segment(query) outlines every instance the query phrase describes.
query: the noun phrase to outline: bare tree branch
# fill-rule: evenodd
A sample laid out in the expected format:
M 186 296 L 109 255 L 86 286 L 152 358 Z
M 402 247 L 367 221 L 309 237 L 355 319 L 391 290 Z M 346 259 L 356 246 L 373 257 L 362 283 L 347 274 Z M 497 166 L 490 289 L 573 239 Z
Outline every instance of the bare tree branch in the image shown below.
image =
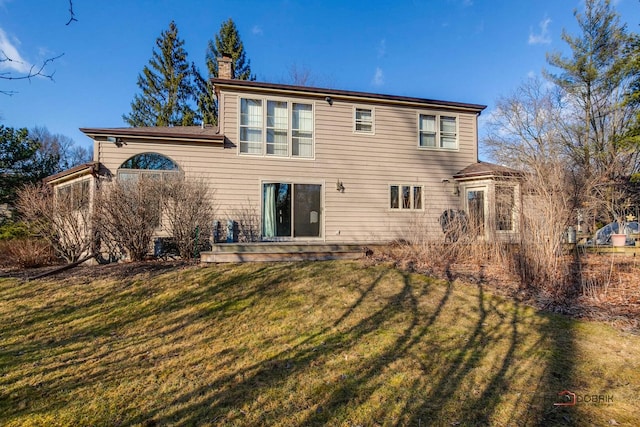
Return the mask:
M 71 23 L 75 21 L 77 22 L 77 18 L 76 20 L 75 15 L 73 8 L 73 1 L 71 0 L 69 0 L 69 9 L 70 17 L 68 21 L 65 25 L 70 25 Z

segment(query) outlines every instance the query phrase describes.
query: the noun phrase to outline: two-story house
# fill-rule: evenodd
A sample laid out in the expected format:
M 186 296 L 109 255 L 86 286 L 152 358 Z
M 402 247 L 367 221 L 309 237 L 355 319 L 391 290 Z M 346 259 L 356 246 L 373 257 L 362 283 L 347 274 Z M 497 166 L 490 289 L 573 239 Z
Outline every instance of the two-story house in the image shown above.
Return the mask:
M 94 140 L 94 162 L 50 178 L 50 183 L 61 188 L 106 173 L 118 180 L 137 174 L 170 174 L 180 172 L 188 178 L 203 180 L 211 187 L 217 214 L 221 220 L 232 219 L 240 212 L 249 208 L 260 218 L 261 240 L 317 241 L 329 243 L 384 242 L 415 237 L 416 232 L 432 233 L 434 238 L 443 238 L 439 217 L 448 209 L 464 209 L 480 227 L 510 233 L 516 231 L 515 205 L 519 198 L 519 186 L 511 169 L 478 162 L 478 116 L 486 106 L 473 104 L 339 90 L 235 80 L 230 79 L 230 60 L 220 59 L 220 78 L 212 80 L 219 105 L 219 127 L 87 128 L 80 129 Z M 499 214 L 495 207 L 497 194 L 509 214 Z

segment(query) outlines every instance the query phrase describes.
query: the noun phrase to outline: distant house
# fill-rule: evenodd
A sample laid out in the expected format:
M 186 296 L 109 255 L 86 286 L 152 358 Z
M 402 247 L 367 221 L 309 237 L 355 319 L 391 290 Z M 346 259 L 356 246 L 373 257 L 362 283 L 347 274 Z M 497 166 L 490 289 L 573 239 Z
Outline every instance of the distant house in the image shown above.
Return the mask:
M 92 193 L 98 176 L 108 176 L 114 179 L 131 179 L 142 174 L 180 174 L 205 181 L 211 187 L 217 214 L 221 220 L 240 219 L 241 212 L 251 209 L 259 219 L 260 237 L 263 241 L 312 241 L 332 243 L 382 242 L 412 238 L 420 231 L 442 239 L 440 219 L 445 210 L 465 210 L 481 236 L 489 238 L 489 229 L 505 234 L 517 232 L 516 206 L 519 202 L 519 184 L 517 171 L 478 161 L 478 117 L 485 107 L 481 105 L 399 96 L 236 80 L 229 79 L 230 64 L 221 59 L 221 78 L 212 80 L 219 103 L 219 127 L 87 128 L 80 129 L 94 140 L 94 162 L 51 177 L 47 181 L 59 190 L 72 186 L 79 196 Z

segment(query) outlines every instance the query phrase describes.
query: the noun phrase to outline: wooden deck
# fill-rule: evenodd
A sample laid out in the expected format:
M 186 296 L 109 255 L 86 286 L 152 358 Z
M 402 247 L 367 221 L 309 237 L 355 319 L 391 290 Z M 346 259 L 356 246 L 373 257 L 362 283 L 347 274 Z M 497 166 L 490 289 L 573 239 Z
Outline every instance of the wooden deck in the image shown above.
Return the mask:
M 259 242 L 257 243 L 223 243 L 214 245 L 211 251 L 201 253 L 201 262 L 208 263 L 231 263 L 254 262 L 287 261 L 323 260 L 350 259 L 358 259 L 364 257 L 373 245 L 363 244 L 337 244 L 315 243 L 267 242 Z

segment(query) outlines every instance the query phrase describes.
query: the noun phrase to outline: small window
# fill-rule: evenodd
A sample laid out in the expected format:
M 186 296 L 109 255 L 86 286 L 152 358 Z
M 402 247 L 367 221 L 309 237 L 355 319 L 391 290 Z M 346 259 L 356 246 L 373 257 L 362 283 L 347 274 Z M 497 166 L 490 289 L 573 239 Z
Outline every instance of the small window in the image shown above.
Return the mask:
M 495 190 L 496 198 L 495 204 L 496 212 L 496 229 L 499 231 L 514 231 L 514 223 L 513 219 L 515 206 L 515 191 L 513 186 L 496 186 Z
M 433 114 L 420 114 L 418 121 L 418 134 L 419 132 L 418 143 L 419 147 L 423 148 L 446 149 L 458 149 L 458 130 L 457 117 L 453 116 L 441 116 Z
M 400 185 L 390 185 L 390 209 L 407 210 L 411 209 L 416 210 L 421 210 L 423 205 L 422 200 L 422 186 Z
M 364 108 L 355 108 L 355 112 L 354 123 L 356 132 L 369 133 L 373 133 L 373 110 Z

